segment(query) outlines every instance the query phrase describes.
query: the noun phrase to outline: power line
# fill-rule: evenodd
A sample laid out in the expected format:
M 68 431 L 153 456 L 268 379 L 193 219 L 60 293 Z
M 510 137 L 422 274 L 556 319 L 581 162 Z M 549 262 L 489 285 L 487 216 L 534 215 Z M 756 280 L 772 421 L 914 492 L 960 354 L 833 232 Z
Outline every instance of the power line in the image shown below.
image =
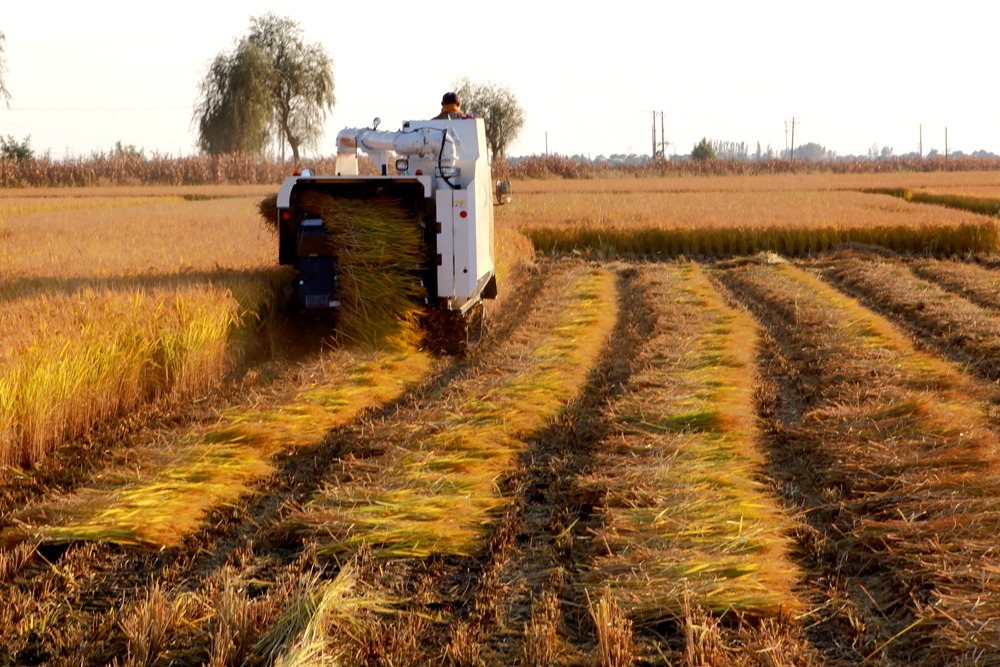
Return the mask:
M 10 107 L 9 111 L 35 111 L 58 112 L 131 112 L 164 111 L 190 110 L 194 107 L 187 106 L 185 107 L 153 107 L 131 108 L 52 108 L 30 107 Z

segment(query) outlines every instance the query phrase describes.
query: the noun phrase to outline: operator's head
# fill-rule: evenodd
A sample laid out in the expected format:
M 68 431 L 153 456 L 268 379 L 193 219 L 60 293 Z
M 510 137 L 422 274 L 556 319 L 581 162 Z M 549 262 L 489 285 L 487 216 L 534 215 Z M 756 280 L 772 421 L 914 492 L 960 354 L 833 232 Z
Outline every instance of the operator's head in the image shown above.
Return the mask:
M 460 102 L 458 94 L 454 92 L 448 92 L 444 94 L 441 102 L 442 106 L 453 105 L 460 106 Z

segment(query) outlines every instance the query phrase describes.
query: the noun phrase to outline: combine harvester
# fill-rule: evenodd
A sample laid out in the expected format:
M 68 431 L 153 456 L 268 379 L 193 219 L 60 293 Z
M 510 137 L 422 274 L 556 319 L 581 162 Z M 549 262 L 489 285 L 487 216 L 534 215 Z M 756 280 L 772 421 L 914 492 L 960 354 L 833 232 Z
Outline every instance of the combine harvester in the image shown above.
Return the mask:
M 484 120 L 478 119 L 407 121 L 399 132 L 378 131 L 378 117 L 371 128 L 342 130 L 337 137 L 336 175 L 315 175 L 307 169 L 285 179 L 278 194 L 279 263 L 296 267 L 299 272 L 292 285 L 291 300 L 307 312 L 337 311 L 341 306 L 341 292 L 334 226 L 317 211 L 307 210 L 305 201 L 316 202 L 316 195 L 375 206 L 390 200 L 403 212 L 404 225 L 411 219 L 422 240 L 420 267 L 412 275 L 423 303 L 424 344 L 437 351 L 455 355 L 478 343 L 484 324 L 484 300 L 497 297 L 493 250 L 493 220 L 494 194 L 499 205 L 510 201 L 510 181 L 493 182 L 487 154 Z M 378 176 L 358 175 L 358 150 L 366 152 L 382 174 Z M 389 155 L 394 155 L 396 175 L 389 175 Z M 377 298 L 370 295 L 357 295 L 361 298 Z

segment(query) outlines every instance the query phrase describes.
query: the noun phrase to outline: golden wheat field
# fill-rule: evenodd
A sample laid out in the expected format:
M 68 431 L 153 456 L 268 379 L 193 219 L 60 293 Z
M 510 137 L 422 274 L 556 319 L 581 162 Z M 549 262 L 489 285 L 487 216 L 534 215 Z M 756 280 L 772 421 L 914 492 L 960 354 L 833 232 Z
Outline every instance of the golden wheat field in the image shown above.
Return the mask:
M 439 357 L 415 344 L 361 345 L 278 307 L 291 273 L 276 266 L 277 240 L 256 211 L 269 186 L 0 189 L 0 665 L 492 665 L 669 666 L 1000 665 L 1000 537 L 1000 394 L 1000 233 L 985 200 L 1000 193 L 1000 177 L 990 172 L 517 180 L 512 204 L 497 208 L 495 257 L 500 292 L 482 342 L 463 357 Z

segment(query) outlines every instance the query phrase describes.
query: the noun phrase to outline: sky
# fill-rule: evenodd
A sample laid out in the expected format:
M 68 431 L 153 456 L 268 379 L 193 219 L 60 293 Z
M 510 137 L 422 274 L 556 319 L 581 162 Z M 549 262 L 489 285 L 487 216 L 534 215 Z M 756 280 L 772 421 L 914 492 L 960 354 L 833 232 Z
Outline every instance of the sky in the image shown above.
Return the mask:
M 865 154 L 871 145 L 892 146 L 897 154 L 918 150 L 918 127 L 923 126 L 923 151 L 942 150 L 947 126 L 949 150 L 1000 152 L 999 89 L 994 80 L 999 3 L 974 2 L 741 2 L 685 1 L 580 3 L 512 0 L 488 3 L 214 1 L 154 3 L 93 1 L 32 3 L 7 0 L 0 12 L 0 30 L 6 37 L 4 81 L 12 96 L 9 111 L 0 106 L 0 136 L 31 137 L 31 147 L 56 159 L 110 149 L 117 140 L 153 152 L 188 155 L 197 152 L 197 135 L 191 120 L 199 83 L 213 57 L 247 32 L 250 15 L 274 11 L 301 23 L 307 39 L 324 45 L 333 61 L 337 103 L 325 122 L 326 136 L 313 156 L 334 154 L 336 131 L 382 119 L 381 129 L 398 129 L 404 121 L 438 114 L 441 95 L 460 77 L 506 85 L 526 110 L 527 123 L 508 155 L 533 155 L 548 152 L 591 156 L 650 152 L 652 110 L 663 110 L 668 153 L 687 153 L 701 137 L 785 149 L 787 119 L 796 118 L 795 145 L 815 141 L 840 154 Z

